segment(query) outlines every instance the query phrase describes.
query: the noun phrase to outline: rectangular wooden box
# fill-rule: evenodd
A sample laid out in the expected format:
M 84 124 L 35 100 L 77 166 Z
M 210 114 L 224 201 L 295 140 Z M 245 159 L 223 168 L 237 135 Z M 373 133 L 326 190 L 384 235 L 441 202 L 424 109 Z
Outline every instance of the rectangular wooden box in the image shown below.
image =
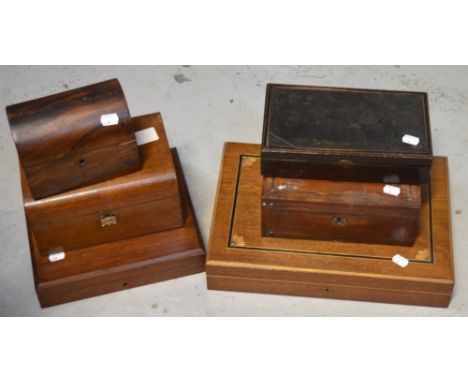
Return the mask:
M 47 257 L 41 256 L 34 233 L 28 228 L 36 291 L 42 308 L 113 292 L 121 291 L 131 288 L 166 280 L 203 272 L 205 267 L 205 251 L 180 164 L 174 148 L 172 152 L 176 166 L 184 215 L 184 223 L 182 227 L 164 231 L 71 251 L 66 253 L 65 259 L 55 262 L 49 262 Z
M 30 228 L 35 237 L 39 253 L 45 256 L 58 251 L 68 251 L 180 227 L 183 223 L 180 196 L 175 168 L 160 113 L 156 113 L 133 118 L 133 123 L 137 132 L 154 126 L 159 139 L 139 146 L 144 167 L 139 171 L 99 183 L 38 200 L 32 199 L 24 176 L 22 180 L 26 217 Z
M 421 196 L 420 185 L 408 185 L 404 184 L 392 185 L 376 183 L 285 178 L 264 177 L 262 191 L 262 232 L 264 236 L 319 240 L 406 245 L 413 245 L 418 233 L 419 216 L 421 207 Z M 384 193 L 385 185 L 400 189 L 399 195 Z
M 224 150 L 209 242 L 206 268 L 208 288 L 212 289 L 320 297 L 404 304 L 446 307 L 450 302 L 454 281 L 450 220 L 447 157 L 434 157 L 430 182 L 421 186 L 422 204 L 418 235 L 413 247 L 378 244 L 344 243 L 327 241 L 291 239 L 261 236 L 261 207 L 262 177 L 260 171 L 260 145 L 227 143 Z M 396 253 L 409 260 L 408 266 L 402 268 L 391 260 Z
M 39 199 L 82 186 L 95 183 L 141 169 L 141 162 L 133 130 L 132 122 L 124 95 L 118 80 L 114 79 L 100 83 L 9 106 L 6 110 L 21 164 L 34 199 Z
M 384 182 L 386 177 L 398 177 L 401 183 L 417 183 L 426 182 L 432 159 L 432 150 L 427 97 L 427 93 L 320 87 L 291 85 L 268 84 L 267 88 L 261 156 L 262 164 L 262 172 L 263 176 L 294 178 L 312 178 L 355 181 Z M 402 138 L 407 135 L 419 138 L 419 143 L 415 145 L 404 143 Z

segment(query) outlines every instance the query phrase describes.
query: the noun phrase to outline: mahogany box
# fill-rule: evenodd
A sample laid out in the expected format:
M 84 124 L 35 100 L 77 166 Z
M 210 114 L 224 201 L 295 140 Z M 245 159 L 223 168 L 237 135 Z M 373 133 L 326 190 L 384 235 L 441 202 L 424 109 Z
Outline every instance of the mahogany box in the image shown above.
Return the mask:
M 264 177 L 261 196 L 262 220 L 262 234 L 266 236 L 304 239 L 342 241 L 407 245 L 413 245 L 418 233 L 419 216 L 421 207 L 421 196 L 420 185 L 408 185 L 404 184 L 390 185 L 377 183 L 269 177 Z
M 320 297 L 403 304 L 447 307 L 450 301 L 454 284 L 454 277 L 451 236 L 447 157 L 434 157 L 429 181 L 421 186 L 422 207 L 419 217 L 419 231 L 413 246 L 323 241 L 262 236 L 261 212 L 262 178 L 260 168 L 261 149 L 259 145 L 234 143 L 226 143 L 221 166 L 207 255 L 206 273 L 208 289 Z
M 46 197 L 85 185 L 95 183 L 121 175 L 136 171 L 141 168 L 141 162 L 132 125 L 132 121 L 122 89 L 118 80 L 114 79 L 108 81 L 10 106 L 6 108 L 11 130 L 19 156 L 20 163 L 34 199 Z
M 172 149 L 178 179 L 183 210 L 183 225 L 178 228 L 134 237 L 80 249 L 70 250 L 62 260 L 51 262 L 47 257 L 41 256 L 37 241 L 37 237 L 28 225 L 28 229 L 36 292 L 41 306 L 46 307 L 113 292 L 122 291 L 135 287 L 202 272 L 205 268 L 205 252 L 195 216 L 176 151 Z M 159 215 L 157 210 L 153 210 L 159 220 L 167 217 Z
M 166 136 L 161 115 L 157 113 L 133 118 L 136 134 L 150 134 L 153 140 L 139 147 L 143 166 L 141 170 L 109 180 L 38 200 L 32 198 L 25 177 L 22 177 L 22 183 L 26 216 L 29 228 L 34 235 L 38 253 L 43 256 L 97 245 L 180 227 L 183 225 L 183 220 L 178 182 L 175 167 Z
M 307 178 L 375 182 L 387 182 L 390 178 L 402 183 L 422 183 L 427 181 L 432 159 L 432 150 L 429 120 L 427 94 L 419 92 L 390 91 L 273 84 L 267 84 L 261 157 L 261 170 L 263 176 L 294 178 Z

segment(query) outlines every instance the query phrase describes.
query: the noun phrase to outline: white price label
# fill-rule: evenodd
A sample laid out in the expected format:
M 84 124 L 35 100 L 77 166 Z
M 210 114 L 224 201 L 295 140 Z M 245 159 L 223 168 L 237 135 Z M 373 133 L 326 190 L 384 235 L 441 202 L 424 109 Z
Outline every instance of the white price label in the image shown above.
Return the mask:
M 136 141 L 138 146 L 146 144 L 155 141 L 159 140 L 159 137 L 154 127 L 150 127 L 150 128 L 143 129 L 135 132 Z
M 405 134 L 402 138 L 402 142 L 408 144 L 415 146 L 416 146 L 419 144 L 420 140 L 418 137 L 407 134 Z
M 394 196 L 398 196 L 400 193 L 400 187 L 389 185 L 385 185 L 383 189 L 383 192 L 387 194 L 389 194 Z
M 54 262 L 62 260 L 65 258 L 65 253 L 62 251 L 58 252 L 56 252 L 49 254 L 48 258 L 50 262 Z
M 102 114 L 100 120 L 103 127 L 115 125 L 119 123 L 119 117 L 117 113 L 112 113 L 108 114 Z
M 392 260 L 393 262 L 401 267 L 405 268 L 409 264 L 409 260 L 399 254 L 395 254 L 392 258 Z

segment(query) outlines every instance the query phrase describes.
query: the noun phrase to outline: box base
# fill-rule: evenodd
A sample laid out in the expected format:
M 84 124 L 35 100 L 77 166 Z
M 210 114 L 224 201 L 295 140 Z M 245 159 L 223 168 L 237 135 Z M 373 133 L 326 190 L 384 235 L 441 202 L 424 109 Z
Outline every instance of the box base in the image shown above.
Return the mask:
M 304 283 L 274 279 L 255 279 L 239 277 L 209 276 L 208 274 L 207 279 L 208 289 L 217 290 L 270 294 L 338 299 L 348 300 L 413 305 L 439 307 L 448 307 L 451 299 L 451 293 L 447 294 L 442 294 L 415 292 L 403 294 L 398 290 L 384 290 L 376 288 L 352 287 L 345 285 Z
M 64 261 L 50 262 L 45 256 L 40 256 L 34 236 L 29 232 L 32 260 L 34 269 L 35 285 L 41 307 L 47 307 L 166 280 L 203 272 L 205 267 L 205 252 L 192 206 L 176 151 L 173 148 L 172 153 L 176 164 L 181 193 L 184 216 L 184 227 L 82 249 L 67 252 Z

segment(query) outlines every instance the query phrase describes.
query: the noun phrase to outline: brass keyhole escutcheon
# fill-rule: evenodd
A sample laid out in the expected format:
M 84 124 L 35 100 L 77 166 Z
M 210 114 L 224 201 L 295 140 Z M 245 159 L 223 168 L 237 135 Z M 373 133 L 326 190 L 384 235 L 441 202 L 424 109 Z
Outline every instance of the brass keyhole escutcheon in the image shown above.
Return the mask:
M 117 224 L 117 220 L 115 215 L 109 214 L 105 214 L 107 215 L 102 215 L 100 219 L 101 227 L 104 227 Z
M 347 218 L 343 216 L 334 216 L 332 220 L 332 225 L 343 227 L 345 227 L 347 224 Z

